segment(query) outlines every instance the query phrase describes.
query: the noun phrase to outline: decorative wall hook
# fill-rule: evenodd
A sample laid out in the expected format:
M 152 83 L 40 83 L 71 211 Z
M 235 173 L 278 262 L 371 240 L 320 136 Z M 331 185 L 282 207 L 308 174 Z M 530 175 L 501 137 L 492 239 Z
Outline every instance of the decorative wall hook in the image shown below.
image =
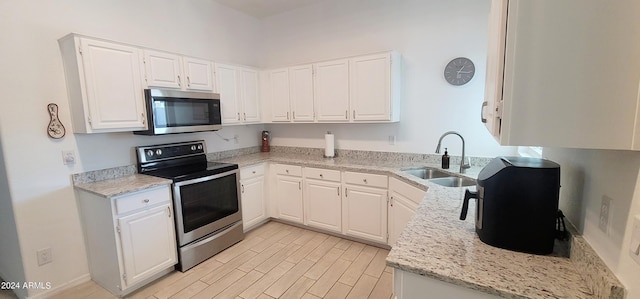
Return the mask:
M 47 132 L 50 137 L 55 139 L 59 139 L 65 136 L 65 129 L 63 125 L 60 121 L 58 117 L 58 108 L 57 104 L 51 103 L 47 106 L 50 117 L 50 122 L 48 126 Z

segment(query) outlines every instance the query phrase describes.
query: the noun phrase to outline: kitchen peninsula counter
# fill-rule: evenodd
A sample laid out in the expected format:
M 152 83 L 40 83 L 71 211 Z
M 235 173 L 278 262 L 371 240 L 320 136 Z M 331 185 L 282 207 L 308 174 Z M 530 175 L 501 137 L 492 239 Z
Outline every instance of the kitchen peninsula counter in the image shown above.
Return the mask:
M 475 206 L 472 200 L 469 209 L 470 213 L 466 221 L 458 220 L 465 188 L 475 189 L 475 187 L 444 187 L 404 173 L 401 169 L 424 167 L 439 167 L 432 161 L 414 161 L 339 157 L 328 159 L 313 155 L 276 153 L 257 153 L 220 160 L 245 166 L 266 162 L 325 168 L 346 171 L 368 172 L 392 176 L 412 185 L 427 191 L 416 213 L 393 246 L 387 258 L 387 264 L 393 268 L 505 298 L 612 298 L 621 299 L 625 296 L 623 286 L 597 256 L 582 237 L 571 230 L 570 244 L 564 247 L 571 247 L 570 255 L 559 245 L 552 255 L 535 255 L 511 251 L 490 246 L 482 242 L 475 232 Z M 482 167 L 472 167 L 464 175 L 475 179 Z M 452 163 L 451 174 L 458 175 L 456 165 Z

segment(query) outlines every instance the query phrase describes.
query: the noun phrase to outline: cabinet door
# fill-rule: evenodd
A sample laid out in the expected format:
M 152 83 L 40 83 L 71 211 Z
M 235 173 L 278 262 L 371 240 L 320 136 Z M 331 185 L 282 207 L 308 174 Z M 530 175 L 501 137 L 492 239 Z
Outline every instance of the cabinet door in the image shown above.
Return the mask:
M 349 109 L 349 65 L 348 60 L 333 61 L 315 64 L 315 72 L 314 89 L 316 113 L 318 121 L 346 121 L 350 120 Z
M 295 122 L 310 122 L 314 120 L 313 76 L 313 69 L 312 65 L 305 65 L 303 66 L 297 66 L 289 69 L 290 83 L 290 96 L 292 115 L 292 120 Z
M 213 76 L 212 63 L 209 61 L 195 58 L 187 57 L 183 58 L 184 71 L 186 83 L 185 89 L 191 90 L 212 91 L 214 90 L 213 81 Z
M 89 122 L 92 129 L 115 129 L 119 131 L 126 129 L 137 130 L 146 129 L 144 114 L 144 101 L 140 70 L 141 70 L 138 49 L 128 46 L 82 38 L 80 39 L 82 59 L 84 71 L 84 85 L 86 89 L 87 102 L 90 117 Z
M 500 142 L 500 121 L 501 115 L 499 107 L 502 107 L 502 101 L 504 62 L 506 35 L 507 9 L 508 1 L 499 0 L 501 1 L 492 1 L 489 22 L 488 49 L 484 101 L 481 108 L 481 119 L 491 134 Z
M 336 232 L 341 232 L 342 226 L 342 215 L 341 184 L 336 182 L 325 182 L 317 180 L 307 179 L 305 181 L 304 197 L 305 225 L 311 226 Z
M 180 78 L 181 74 L 181 57 L 178 55 L 150 50 L 144 50 L 145 78 L 149 87 L 181 88 L 182 83 Z
M 290 121 L 290 98 L 289 77 L 289 73 L 288 69 L 280 69 L 278 70 L 274 70 L 270 72 L 270 97 L 272 109 L 272 122 L 286 122 Z
M 354 58 L 350 60 L 350 97 L 352 113 L 352 119 L 355 121 L 386 121 L 391 120 L 391 54 L 372 55 Z
M 242 109 L 242 119 L 244 123 L 260 122 L 259 91 L 259 85 L 258 72 L 250 69 L 240 69 L 241 87 Z
M 238 69 L 234 66 L 220 64 L 216 64 L 216 77 L 218 90 L 221 100 L 221 104 L 222 124 L 229 124 L 238 123 L 241 121 L 240 110 L 240 92 L 238 74 Z
M 165 269 L 177 263 L 175 233 L 173 214 L 170 204 L 166 204 L 127 216 L 118 219 L 118 224 L 120 231 L 120 236 L 124 269 L 125 285 L 133 285 L 155 274 L 160 270 Z
M 417 207 L 410 199 L 396 192 L 392 191 L 390 193 L 388 225 L 389 235 L 388 244 L 393 246 L 401 232 L 403 231 L 407 224 L 415 214 Z
M 249 228 L 258 223 L 266 219 L 266 208 L 264 198 L 264 176 L 260 176 L 245 180 L 241 180 L 241 199 L 242 209 L 243 225 L 245 229 Z
M 282 176 L 278 174 L 276 181 L 276 199 L 279 218 L 290 221 L 303 224 L 303 212 L 302 189 L 302 179 L 299 177 Z
M 372 188 L 350 185 L 346 185 L 344 193 L 343 208 L 343 233 L 381 243 L 387 243 L 387 189 Z

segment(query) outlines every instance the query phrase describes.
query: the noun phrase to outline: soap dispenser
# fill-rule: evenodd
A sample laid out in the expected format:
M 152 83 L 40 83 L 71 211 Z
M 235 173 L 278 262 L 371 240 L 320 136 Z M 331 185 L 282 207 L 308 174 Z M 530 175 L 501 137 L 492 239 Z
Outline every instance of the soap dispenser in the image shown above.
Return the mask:
M 450 156 L 448 154 L 447 148 L 445 148 L 445 151 L 443 156 L 442 157 L 441 165 L 442 169 L 449 169 L 450 160 Z

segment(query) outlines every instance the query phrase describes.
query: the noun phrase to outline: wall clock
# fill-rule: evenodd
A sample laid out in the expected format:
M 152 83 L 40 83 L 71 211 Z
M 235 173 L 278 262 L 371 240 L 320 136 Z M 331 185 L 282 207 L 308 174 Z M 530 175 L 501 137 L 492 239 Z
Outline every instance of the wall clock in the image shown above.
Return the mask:
M 450 61 L 446 66 L 444 70 L 444 77 L 448 83 L 457 86 L 463 85 L 469 82 L 473 77 L 475 73 L 475 67 L 472 61 L 465 57 L 458 57 Z

